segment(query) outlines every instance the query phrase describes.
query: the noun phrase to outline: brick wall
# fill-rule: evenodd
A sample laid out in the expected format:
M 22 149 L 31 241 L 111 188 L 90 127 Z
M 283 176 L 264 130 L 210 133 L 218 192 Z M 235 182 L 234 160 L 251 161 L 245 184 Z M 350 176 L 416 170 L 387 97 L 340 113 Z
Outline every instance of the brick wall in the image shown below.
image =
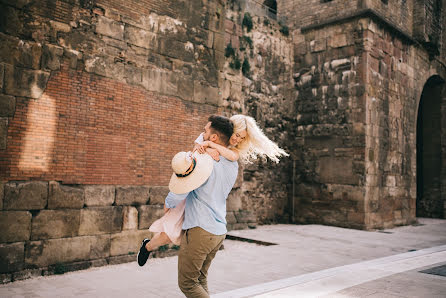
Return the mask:
M 38 1 L 25 5 L 21 3 L 2 3 L 0 9 L 3 21 L 0 25 L 0 227 L 0 283 L 42 275 L 134 260 L 140 241 L 150 235 L 147 228 L 163 214 L 162 207 L 171 173 L 170 160 L 176 152 L 191 149 L 195 139 L 202 130 L 210 114 L 221 112 L 221 96 L 219 92 L 219 68 L 223 63 L 223 4 L 214 2 L 203 6 L 201 1 L 142 2 L 138 1 Z M 238 221 L 245 224 L 250 219 L 239 211 Z
M 176 97 L 165 96 L 113 80 L 70 69 L 65 62 L 59 71 L 53 72 L 42 95 L 39 99 L 16 97 L 16 111 L 9 121 L 7 150 L 0 151 L 2 179 L 9 180 L 54 180 L 69 184 L 117 184 L 140 185 L 167 185 L 171 174 L 170 160 L 177 151 L 190 150 L 196 137 L 200 133 L 210 114 L 217 112 L 217 107 L 204 104 L 188 103 Z
M 327 20 L 348 15 L 363 7 L 363 0 L 335 0 L 331 1 L 317 0 L 277 0 L 277 10 L 279 19 L 284 17 L 287 21 L 287 24 L 292 28 L 298 28 L 326 21 Z

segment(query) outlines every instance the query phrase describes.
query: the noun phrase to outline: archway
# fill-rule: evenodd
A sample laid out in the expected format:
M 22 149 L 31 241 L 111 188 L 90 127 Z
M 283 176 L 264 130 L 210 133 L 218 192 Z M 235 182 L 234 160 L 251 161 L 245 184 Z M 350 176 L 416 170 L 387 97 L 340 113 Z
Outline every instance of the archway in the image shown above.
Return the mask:
M 446 129 L 441 125 L 442 119 L 446 115 L 442 115 L 442 104 L 444 107 L 444 95 L 445 81 L 438 76 L 432 76 L 426 83 L 423 89 L 419 105 L 417 119 L 417 189 L 416 212 L 416 217 L 444 218 L 444 199 L 445 193 L 442 194 L 442 186 L 445 182 L 444 171 L 442 168 L 442 146 L 444 147 Z

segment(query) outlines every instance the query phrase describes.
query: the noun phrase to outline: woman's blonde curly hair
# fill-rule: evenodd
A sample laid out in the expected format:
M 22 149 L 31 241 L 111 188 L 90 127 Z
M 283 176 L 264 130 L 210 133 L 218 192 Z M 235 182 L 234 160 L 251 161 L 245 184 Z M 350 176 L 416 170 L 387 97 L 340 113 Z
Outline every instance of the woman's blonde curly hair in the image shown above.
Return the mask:
M 234 148 L 239 151 L 240 159 L 243 163 L 251 163 L 259 157 L 264 158 L 268 157 L 273 161 L 277 163 L 279 162 L 279 157 L 284 156 L 290 156 L 275 143 L 268 138 L 258 126 L 256 122 L 252 117 L 238 114 L 240 115 L 233 115 L 230 119 L 234 125 L 234 134 L 239 133 L 246 129 L 247 134 L 245 138 L 239 143 Z

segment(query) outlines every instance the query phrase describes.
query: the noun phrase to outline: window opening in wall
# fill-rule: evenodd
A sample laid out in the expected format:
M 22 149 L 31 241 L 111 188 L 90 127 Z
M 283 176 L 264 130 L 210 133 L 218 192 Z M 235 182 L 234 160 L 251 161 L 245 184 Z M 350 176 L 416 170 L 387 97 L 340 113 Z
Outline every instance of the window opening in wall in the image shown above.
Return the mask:
M 263 3 L 267 11 L 267 16 L 271 17 L 271 18 L 275 19 L 277 15 L 277 1 L 275 0 L 265 0 Z
M 387 4 L 388 4 L 388 0 L 381 0 L 382 3 Z
M 333 0 L 321 0 L 321 3 L 331 2 Z

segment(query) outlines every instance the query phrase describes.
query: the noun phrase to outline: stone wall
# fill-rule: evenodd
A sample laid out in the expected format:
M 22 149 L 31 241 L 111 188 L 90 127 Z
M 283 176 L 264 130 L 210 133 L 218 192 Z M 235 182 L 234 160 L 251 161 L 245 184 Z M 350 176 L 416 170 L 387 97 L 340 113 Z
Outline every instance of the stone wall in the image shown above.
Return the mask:
M 356 11 L 346 14 L 341 14 L 324 22 L 315 21 L 311 24 L 302 21 L 304 26 L 293 31 L 296 88 L 299 93 L 297 100 L 298 129 L 295 136 L 301 141 L 295 152 L 300 155 L 297 159 L 296 195 L 297 205 L 296 220 L 303 223 L 314 222 L 369 229 L 390 227 L 413 222 L 415 218 L 417 188 L 416 183 L 416 169 L 421 166 L 416 162 L 416 133 L 417 113 L 422 90 L 429 78 L 436 75 L 445 80 L 444 56 L 433 56 L 429 48 L 412 38 L 410 19 L 390 18 L 403 2 L 385 4 L 380 1 L 363 1 Z M 444 204 L 445 197 L 441 190 L 443 184 L 438 183 L 428 191 L 436 194 L 428 204 Z M 342 1 L 319 1 L 312 3 L 319 16 L 319 7 L 330 5 L 342 6 Z M 444 131 L 440 129 L 433 142 L 443 148 Z M 439 153 L 435 159 L 437 163 L 444 164 Z M 409 15 L 414 2 L 407 1 Z M 446 116 L 438 113 L 438 121 L 443 121 Z M 365 8 L 369 9 L 367 13 L 360 12 Z M 438 93 L 443 102 L 444 94 Z M 382 11 L 387 6 L 389 11 Z
M 223 111 L 220 81 L 224 60 L 224 2 L 182 1 L 64 1 L 3 1 L 0 5 L 0 83 L 0 225 L 3 231 L 0 241 L 0 271 L 2 283 L 37 275 L 48 274 L 134 260 L 140 241 L 151 234 L 146 230 L 154 220 L 160 217 L 171 172 L 170 161 L 175 152 L 191 149 L 194 140 L 201 131 L 209 115 Z M 256 224 L 249 212 L 237 209 L 232 215 L 238 228 Z
M 396 225 L 407 224 L 415 220 L 416 183 L 415 178 L 416 161 L 415 148 L 416 143 L 415 126 L 417 106 L 415 90 L 415 75 L 414 66 L 410 63 L 413 53 L 412 42 L 398 37 L 371 20 L 363 20 L 362 25 L 365 30 L 365 42 L 367 67 L 366 110 L 365 118 L 366 126 L 366 189 L 365 204 L 367 217 L 366 222 L 369 227 L 387 227 Z
M 346 227 L 365 228 L 364 213 L 365 178 L 364 173 L 365 138 L 364 133 L 365 95 L 363 34 L 356 21 L 302 32 L 296 30 L 293 35 L 295 64 L 294 71 L 295 87 L 297 91 L 295 110 L 297 125 L 293 136 L 296 140 L 296 145 L 293 149 L 297 159 L 295 183 L 295 221 L 302 223 L 316 223 L 333 224 Z
M 325 22 L 325 21 L 349 15 L 357 11 L 358 9 L 363 7 L 363 0 L 278 0 L 277 3 L 278 18 L 285 18 L 287 25 L 293 28 L 300 28 L 306 26 Z
M 276 20 L 263 16 L 253 15 L 235 3 L 228 7 L 225 24 L 225 47 L 231 46 L 235 51 L 234 56 L 227 57 L 224 68 L 222 88 L 223 98 L 223 105 L 228 113 L 242 113 L 254 117 L 267 136 L 290 153 L 295 141 L 291 138 L 294 122 L 292 109 L 295 100 L 292 75 L 293 51 L 291 39 Z M 251 217 L 258 223 L 285 222 L 289 220 L 290 213 L 288 209 L 291 191 L 292 161 L 289 157 L 285 157 L 277 164 L 269 160 L 258 161 L 251 164 L 243 165 L 239 175 L 240 183 L 237 183 L 228 200 L 228 210 L 245 210 L 251 213 Z M 244 69 L 242 65 L 237 70 L 232 66 L 235 59 L 239 59 L 241 64 L 250 65 L 248 70 Z M 252 30 L 248 31 L 247 26 L 243 26 L 243 20 L 251 16 L 252 24 Z
M 46 182 L 8 182 L 1 185 L 4 193 L 0 215 L 0 226 L 3 231 L 0 238 L 1 262 L 1 274 L 2 282 L 36 276 L 63 272 L 108 264 L 133 261 L 141 240 L 152 234 L 146 230 L 163 212 L 162 204 L 168 191 L 167 187 L 88 185 L 80 186 L 64 185 L 54 181 Z

